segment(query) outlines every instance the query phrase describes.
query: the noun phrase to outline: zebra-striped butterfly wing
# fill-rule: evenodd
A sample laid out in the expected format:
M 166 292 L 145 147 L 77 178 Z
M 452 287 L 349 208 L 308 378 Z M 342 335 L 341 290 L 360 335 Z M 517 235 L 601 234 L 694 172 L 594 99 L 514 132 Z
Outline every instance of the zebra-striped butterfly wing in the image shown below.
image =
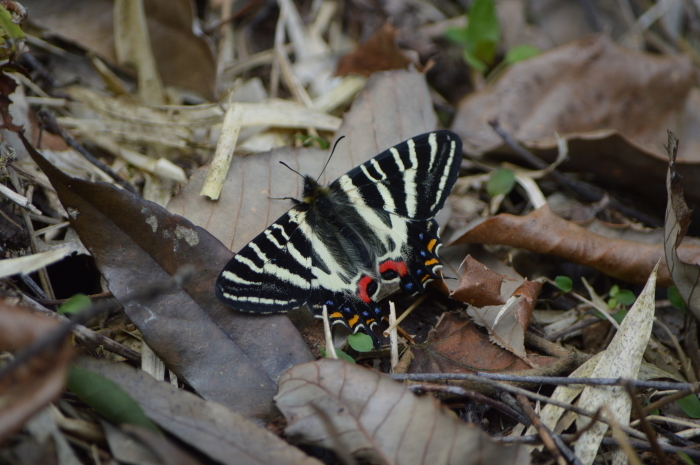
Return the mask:
M 371 329 L 383 315 L 375 300 L 382 287 L 390 283 L 398 283 L 403 291 L 411 295 L 422 293 L 427 282 L 438 277 L 437 272 L 442 266 L 437 254 L 440 243 L 438 226 L 433 217 L 443 206 L 458 176 L 462 151 L 461 141 L 453 132 L 443 130 L 424 134 L 404 141 L 356 167 L 327 186 L 320 185 L 310 176 L 304 176 L 303 200 L 273 223 L 230 260 L 216 282 L 216 293 L 222 301 L 236 310 L 261 314 L 283 312 L 306 304 L 317 317 L 326 304 L 331 323 L 342 323 L 355 332 L 362 329 L 370 335 L 378 348 L 379 342 Z

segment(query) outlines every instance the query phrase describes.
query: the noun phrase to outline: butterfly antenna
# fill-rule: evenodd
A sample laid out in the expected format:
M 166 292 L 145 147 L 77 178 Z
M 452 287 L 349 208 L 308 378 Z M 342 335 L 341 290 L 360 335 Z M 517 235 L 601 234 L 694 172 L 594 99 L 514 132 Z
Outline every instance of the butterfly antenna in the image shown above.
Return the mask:
M 334 144 L 331 154 L 330 154 L 328 159 L 321 172 L 317 178 L 317 182 L 325 171 L 325 170 L 329 163 L 333 155 L 338 144 L 345 136 L 343 135 L 338 138 Z
M 279 163 L 283 165 L 293 172 L 297 174 L 301 177 L 304 178 L 304 176 L 300 173 L 292 168 L 286 163 L 283 161 L 279 161 Z

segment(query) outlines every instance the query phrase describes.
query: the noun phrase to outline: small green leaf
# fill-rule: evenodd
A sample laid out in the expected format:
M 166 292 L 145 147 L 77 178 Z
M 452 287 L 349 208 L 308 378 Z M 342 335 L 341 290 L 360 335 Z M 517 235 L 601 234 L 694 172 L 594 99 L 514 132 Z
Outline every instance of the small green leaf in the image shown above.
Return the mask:
M 557 276 L 554 280 L 554 281 L 556 285 L 561 291 L 566 292 L 570 292 L 572 289 L 573 285 L 573 281 L 569 277 L 565 276 Z
M 523 61 L 533 56 L 540 54 L 540 50 L 532 45 L 526 44 L 521 44 L 509 49 L 504 58 L 504 62 L 508 64 L 512 64 L 521 61 Z
M 463 53 L 465 60 L 469 66 L 475 69 L 480 72 L 485 72 L 488 66 L 478 59 L 473 53 L 466 49 L 465 49 Z
M 508 194 L 513 188 L 515 184 L 515 173 L 509 169 L 498 169 L 492 173 L 486 187 L 487 193 L 492 197 L 501 194 Z
M 339 359 L 347 361 L 351 363 L 356 363 L 354 359 L 340 349 L 335 349 L 336 354 L 338 358 Z M 327 352 L 323 346 L 319 347 L 322 357 L 327 358 L 328 358 Z
M 612 297 L 614 297 L 619 293 L 620 289 L 618 285 L 613 285 L 610 290 L 608 294 Z
M 301 140 L 304 147 L 310 147 L 314 145 L 314 141 L 321 149 L 328 149 L 330 146 L 329 142 L 322 138 L 318 136 L 308 134 L 308 135 L 297 134 L 293 137 L 296 139 Z
M 610 298 L 607 303 L 608 307 L 611 309 L 616 307 L 618 303 L 617 299 L 613 298 Z
M 374 347 L 373 342 L 370 336 L 364 333 L 357 332 L 348 336 L 348 343 L 352 348 L 358 352 L 367 352 L 371 351 Z
M 678 450 L 677 454 L 683 461 L 689 465 L 695 465 L 695 463 L 686 453 L 679 451 Z
M 11 39 L 16 40 L 25 38 L 25 35 L 19 25 L 12 22 L 12 15 L 4 6 L 0 6 L 0 28 L 2 28 Z
M 619 324 L 621 324 L 624 318 L 627 314 L 628 310 L 621 309 L 616 312 L 617 313 L 612 314 L 612 318 Z
M 82 294 L 76 294 L 69 299 L 60 306 L 58 310 L 58 314 L 73 314 L 78 313 L 92 305 L 91 300 L 86 295 Z
M 624 305 L 629 306 L 635 303 L 636 298 L 635 294 L 631 291 L 626 289 L 622 289 L 614 296 L 618 301 Z
M 75 366 L 70 366 L 67 382 L 67 388 L 77 395 L 80 400 L 94 409 L 110 421 L 118 425 L 126 423 L 143 426 L 160 433 L 159 429 L 143 412 L 140 406 L 133 398 L 114 382 L 94 372 Z
M 685 304 L 676 287 L 677 286 L 670 286 L 668 289 L 668 298 L 672 306 L 680 310 L 685 312 L 686 308 Z
M 500 38 L 500 28 L 494 0 L 475 0 L 469 12 L 468 23 L 466 29 L 466 49 L 476 57 L 481 62 L 488 65 L 492 63 L 495 57 L 498 42 Z
M 677 403 L 685 413 L 689 416 L 694 419 L 700 418 L 700 401 L 695 394 L 691 394 L 678 400 Z
M 445 37 L 446 39 L 458 44 L 465 45 L 468 41 L 466 28 L 464 26 L 459 28 L 448 28 L 445 32 Z

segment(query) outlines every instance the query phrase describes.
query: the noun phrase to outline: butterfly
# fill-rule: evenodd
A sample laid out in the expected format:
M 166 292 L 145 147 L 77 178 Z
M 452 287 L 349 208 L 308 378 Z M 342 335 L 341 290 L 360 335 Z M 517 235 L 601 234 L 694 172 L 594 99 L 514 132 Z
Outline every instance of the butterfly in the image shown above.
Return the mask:
M 361 329 L 371 336 L 376 349 L 381 346 L 372 329 L 383 315 L 376 299 L 383 287 L 395 282 L 405 294 L 416 295 L 424 292 L 426 283 L 439 277 L 437 273 L 442 266 L 437 253 L 440 246 L 439 229 L 434 217 L 443 206 L 458 176 L 462 157 L 462 143 L 457 135 L 446 129 L 416 136 L 382 152 L 366 162 L 352 169 L 328 185 L 320 185 L 312 176 L 304 176 L 303 199 L 240 250 L 223 269 L 216 282 L 216 295 L 227 305 L 235 310 L 260 314 L 284 312 L 306 304 L 315 316 L 321 317 L 323 306 L 327 307 L 330 322 L 343 324 L 355 332 Z

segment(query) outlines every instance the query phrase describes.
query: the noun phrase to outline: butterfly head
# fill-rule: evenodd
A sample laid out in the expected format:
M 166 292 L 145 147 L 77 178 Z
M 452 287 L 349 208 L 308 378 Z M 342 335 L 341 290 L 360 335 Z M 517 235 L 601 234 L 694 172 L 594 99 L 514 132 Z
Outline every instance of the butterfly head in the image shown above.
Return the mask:
M 304 203 L 311 204 L 315 203 L 320 197 L 326 197 L 329 192 L 329 187 L 320 185 L 315 179 L 308 175 L 304 177 L 303 200 Z

